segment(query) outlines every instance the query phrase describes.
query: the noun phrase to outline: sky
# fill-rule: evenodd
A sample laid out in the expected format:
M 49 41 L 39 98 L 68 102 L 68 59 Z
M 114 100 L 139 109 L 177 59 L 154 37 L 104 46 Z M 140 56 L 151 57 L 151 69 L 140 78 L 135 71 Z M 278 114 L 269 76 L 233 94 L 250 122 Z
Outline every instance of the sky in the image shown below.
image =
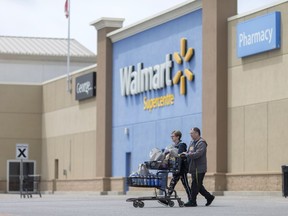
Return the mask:
M 100 0 L 70 0 L 70 38 L 75 39 L 96 54 L 96 29 L 90 23 L 102 17 L 125 18 L 123 25 L 124 27 L 140 21 L 186 1 L 187 0 Z M 68 20 L 65 16 L 64 9 L 65 0 L 0 0 L 0 36 L 7 36 L 41 37 L 58 38 L 68 38 Z M 267 5 L 280 0 L 238 0 L 238 14 L 244 13 Z

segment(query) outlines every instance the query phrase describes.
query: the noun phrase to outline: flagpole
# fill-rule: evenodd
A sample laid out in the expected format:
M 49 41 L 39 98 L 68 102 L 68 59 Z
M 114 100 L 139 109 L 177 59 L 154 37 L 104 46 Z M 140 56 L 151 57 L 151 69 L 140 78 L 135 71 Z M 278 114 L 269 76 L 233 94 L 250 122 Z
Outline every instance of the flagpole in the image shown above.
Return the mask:
M 72 86 L 72 81 L 70 75 L 70 0 L 66 0 L 68 1 L 68 9 L 67 7 L 68 11 L 68 36 L 67 43 L 68 41 L 67 45 L 68 43 L 67 52 L 67 92 L 72 93 L 72 89 L 71 84 Z

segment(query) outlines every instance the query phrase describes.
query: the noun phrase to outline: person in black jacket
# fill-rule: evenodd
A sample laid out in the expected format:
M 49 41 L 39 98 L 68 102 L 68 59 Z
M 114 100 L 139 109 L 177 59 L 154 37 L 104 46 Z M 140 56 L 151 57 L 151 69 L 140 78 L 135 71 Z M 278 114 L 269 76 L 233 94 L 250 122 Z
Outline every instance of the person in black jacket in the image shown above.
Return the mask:
M 188 165 L 186 156 L 181 156 L 180 164 L 180 172 L 178 173 L 173 173 L 172 178 L 169 185 L 167 196 L 171 196 L 173 192 L 176 185 L 180 179 L 186 191 L 188 197 L 188 201 L 192 199 L 192 195 L 191 190 L 189 186 L 187 175 L 188 169 Z M 178 155 L 182 155 L 180 154 L 187 151 L 187 145 L 181 141 L 182 134 L 180 131 L 176 130 L 171 133 L 171 138 L 173 142 L 173 146 L 171 147 L 178 149 Z M 168 205 L 168 201 L 166 200 L 159 200 L 160 204 Z M 168 150 L 164 150 L 166 154 L 170 153 L 168 148 Z

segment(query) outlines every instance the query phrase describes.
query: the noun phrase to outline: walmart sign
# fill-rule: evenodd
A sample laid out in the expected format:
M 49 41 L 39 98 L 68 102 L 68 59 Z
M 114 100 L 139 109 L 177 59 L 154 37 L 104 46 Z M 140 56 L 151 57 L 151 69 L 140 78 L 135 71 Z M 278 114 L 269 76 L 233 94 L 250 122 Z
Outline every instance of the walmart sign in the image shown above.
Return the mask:
M 237 54 L 239 58 L 259 53 L 278 48 L 280 48 L 280 41 L 281 43 L 280 36 L 281 16 L 280 12 L 274 12 L 243 22 L 242 22 L 237 25 Z

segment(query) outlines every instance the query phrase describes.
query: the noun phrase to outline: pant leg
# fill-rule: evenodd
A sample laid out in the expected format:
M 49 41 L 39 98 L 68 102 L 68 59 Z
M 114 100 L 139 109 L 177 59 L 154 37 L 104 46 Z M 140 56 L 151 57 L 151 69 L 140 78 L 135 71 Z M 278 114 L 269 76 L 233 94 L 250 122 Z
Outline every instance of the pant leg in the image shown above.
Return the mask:
M 197 178 L 195 173 L 192 173 L 191 176 L 192 180 L 191 187 L 192 196 L 190 201 L 193 203 L 197 203 L 197 196 L 199 192 L 198 183 L 197 184 L 198 180 L 198 176 Z
M 188 200 L 191 200 L 192 198 L 192 194 L 189 184 L 187 176 L 187 173 L 183 173 L 181 176 L 181 178 L 180 178 L 183 185 L 187 194 Z
M 205 178 L 205 173 L 197 173 L 199 174 L 194 173 L 192 175 L 191 173 L 192 179 L 192 184 L 191 188 L 192 192 L 192 199 L 191 199 L 193 203 L 196 203 L 198 193 L 199 193 L 207 199 L 210 199 L 212 195 L 206 190 L 203 184 L 204 176 Z
M 172 178 L 169 185 L 168 190 L 168 194 L 169 196 L 173 193 L 174 189 L 180 178 L 180 175 L 178 174 L 174 174 L 173 173 Z
M 199 193 L 207 199 L 211 199 L 212 195 L 206 190 L 203 184 L 204 177 L 205 177 L 205 173 L 203 173 L 199 174 L 204 176 L 202 178 L 201 176 L 202 180 L 201 185 L 199 189 Z

